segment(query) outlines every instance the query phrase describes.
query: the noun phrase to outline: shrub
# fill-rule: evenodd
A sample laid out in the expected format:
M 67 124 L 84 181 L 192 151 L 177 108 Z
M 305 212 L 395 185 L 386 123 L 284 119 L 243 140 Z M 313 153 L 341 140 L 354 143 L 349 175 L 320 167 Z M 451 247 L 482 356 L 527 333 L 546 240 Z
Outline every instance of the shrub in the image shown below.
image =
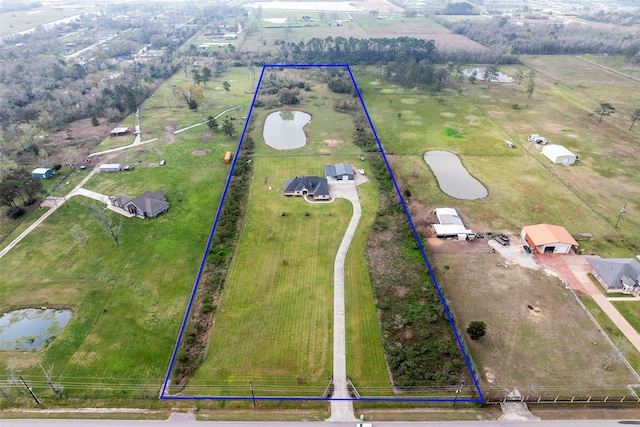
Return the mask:
M 7 213 L 7 216 L 13 219 L 15 219 L 21 216 L 25 213 L 25 210 L 20 207 L 16 206 L 10 208 Z
M 485 322 L 481 321 L 471 321 L 468 326 L 466 332 L 468 333 L 472 340 L 477 341 L 484 337 L 486 333 L 486 326 Z

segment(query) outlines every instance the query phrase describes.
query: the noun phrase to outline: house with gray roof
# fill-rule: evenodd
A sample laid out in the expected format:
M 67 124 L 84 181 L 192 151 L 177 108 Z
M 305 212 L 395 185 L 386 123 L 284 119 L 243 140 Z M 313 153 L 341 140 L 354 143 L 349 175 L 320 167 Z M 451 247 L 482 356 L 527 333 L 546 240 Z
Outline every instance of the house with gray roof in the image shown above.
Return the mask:
M 326 200 L 330 199 L 329 186 L 326 178 L 314 176 L 307 177 L 303 176 L 286 181 L 283 193 L 286 196 L 311 196 L 315 199 Z
M 325 176 L 328 177 L 334 178 L 338 180 L 354 180 L 354 169 L 352 165 L 344 163 L 338 163 L 340 164 L 333 165 L 329 164 L 325 166 Z
M 167 211 L 169 207 L 164 191 L 161 190 L 153 192 L 148 191 L 134 198 L 124 195 L 110 198 L 112 205 L 128 211 L 130 213 L 139 217 L 149 217 L 154 218 L 158 215 Z
M 594 275 L 606 290 L 621 291 L 627 292 L 640 290 L 640 264 L 635 258 L 590 258 L 586 260 L 592 266 Z

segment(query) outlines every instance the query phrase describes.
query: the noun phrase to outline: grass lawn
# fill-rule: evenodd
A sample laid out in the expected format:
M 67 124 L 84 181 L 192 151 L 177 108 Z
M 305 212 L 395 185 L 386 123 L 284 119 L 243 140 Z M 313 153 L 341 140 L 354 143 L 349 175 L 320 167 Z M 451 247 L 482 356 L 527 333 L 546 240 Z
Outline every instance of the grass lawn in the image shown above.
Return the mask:
M 302 198 L 285 198 L 275 188 L 270 191 L 260 178 L 265 175 L 274 186 L 296 175 L 310 175 L 318 168 L 320 159 L 311 157 L 256 158 L 250 197 L 238 250 L 231 269 L 221 307 L 218 313 L 206 361 L 189 383 L 187 393 L 192 386 L 199 387 L 203 381 L 217 383 L 221 387 L 208 390 L 209 395 L 226 395 L 225 389 L 238 380 L 246 394 L 246 382 L 252 378 L 257 394 L 286 395 L 290 393 L 321 395 L 332 373 L 333 281 L 333 262 L 343 234 L 350 219 L 352 210 L 349 202 L 340 199 L 330 204 L 307 205 Z
M 636 301 L 612 301 L 612 303 L 616 308 L 634 328 L 640 333 L 640 304 Z

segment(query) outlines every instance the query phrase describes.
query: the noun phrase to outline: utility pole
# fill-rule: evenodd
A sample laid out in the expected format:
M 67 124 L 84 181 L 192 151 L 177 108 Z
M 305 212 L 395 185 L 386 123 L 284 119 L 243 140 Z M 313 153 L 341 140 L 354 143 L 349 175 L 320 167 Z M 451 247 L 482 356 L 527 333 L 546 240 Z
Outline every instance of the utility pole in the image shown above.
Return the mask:
M 256 405 L 255 396 L 253 387 L 252 382 L 250 379 L 249 383 L 250 383 L 251 394 L 252 394 L 253 406 L 255 409 Z
M 29 387 L 25 380 L 24 380 L 22 376 L 19 377 L 23 383 L 25 387 L 29 392 L 32 396 L 37 404 L 40 405 L 41 403 L 38 399 L 36 395 L 34 393 L 31 387 Z
M 458 396 L 462 389 L 464 385 L 464 381 L 463 379 L 461 383 L 459 386 L 456 390 L 455 392 L 455 396 L 452 407 L 453 406 L 454 408 L 457 401 L 458 397 Z
M 614 228 L 617 228 L 619 223 L 622 216 L 625 212 L 626 206 L 626 202 L 621 210 L 620 209 L 619 215 Z

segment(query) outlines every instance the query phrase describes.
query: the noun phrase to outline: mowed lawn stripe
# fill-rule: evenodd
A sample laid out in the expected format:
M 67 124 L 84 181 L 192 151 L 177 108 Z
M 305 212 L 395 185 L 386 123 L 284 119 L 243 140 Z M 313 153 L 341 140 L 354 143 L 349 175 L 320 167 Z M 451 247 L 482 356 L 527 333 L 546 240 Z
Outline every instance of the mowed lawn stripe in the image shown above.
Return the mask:
M 236 381 L 254 380 L 262 388 L 261 393 L 274 395 L 283 394 L 281 386 L 294 387 L 293 393 L 304 394 L 309 386 L 317 388 L 325 385 L 332 368 L 333 265 L 337 250 L 352 213 L 351 203 L 339 199 L 330 204 L 308 204 L 301 198 L 286 198 L 273 189 L 269 190 L 269 185 L 282 187 L 285 181 L 295 176 L 317 174 L 318 160 L 308 156 L 294 159 L 256 158 L 254 176 L 243 229 L 234 261 L 231 267 L 207 356 L 203 364 L 192 378 L 193 390 L 202 391 L 202 385 L 211 384 L 211 389 L 230 394 Z M 290 176 L 293 164 L 297 164 L 296 172 Z M 264 177 L 269 177 L 270 184 L 264 185 Z M 186 394 L 191 393 L 188 384 Z

